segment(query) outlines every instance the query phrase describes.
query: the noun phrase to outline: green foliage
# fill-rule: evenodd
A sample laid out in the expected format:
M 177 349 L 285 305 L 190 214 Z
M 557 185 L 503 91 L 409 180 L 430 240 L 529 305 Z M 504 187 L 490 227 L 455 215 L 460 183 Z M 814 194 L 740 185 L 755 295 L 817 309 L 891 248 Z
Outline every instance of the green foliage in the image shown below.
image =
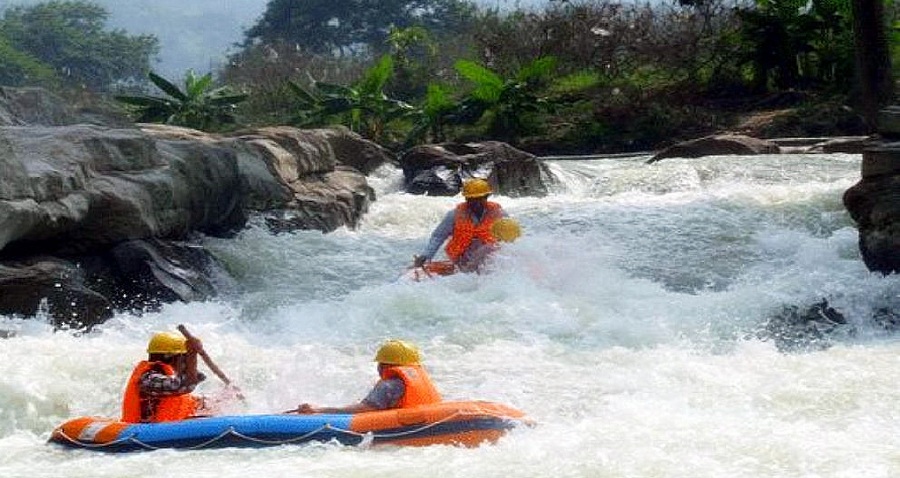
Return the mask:
M 431 75 L 430 67 L 435 63 L 437 54 L 437 46 L 426 29 L 417 27 L 401 28 L 391 27 L 387 40 L 395 66 L 394 77 L 390 86 L 390 91 L 392 95 L 407 101 L 423 96 Z
M 755 6 L 737 9 L 742 22 L 741 31 L 741 61 L 751 64 L 753 69 L 753 83 L 756 90 L 764 92 L 774 88 L 783 90 L 800 86 L 813 82 L 838 84 L 846 90 L 853 71 L 853 43 L 851 9 L 850 0 L 756 0 Z
M 597 86 L 601 83 L 601 77 L 595 72 L 587 70 L 582 70 L 560 78 L 556 80 L 549 90 L 550 93 L 560 95 L 579 93 Z
M 408 147 L 429 138 L 436 142 L 442 142 L 446 140 L 445 127 L 458 109 L 459 105 L 452 95 L 452 91 L 449 86 L 436 83 L 428 84 L 426 95 L 420 108 L 412 115 L 415 119 L 405 141 L 405 146 Z
M 529 133 L 533 128 L 533 115 L 546 106 L 546 98 L 539 96 L 540 90 L 548 84 L 551 75 L 556 65 L 556 59 L 552 57 L 541 57 L 525 65 L 512 77 L 505 79 L 495 72 L 473 61 L 461 60 L 455 64 L 455 68 L 462 77 L 473 83 L 474 87 L 463 100 L 458 110 L 457 119 L 462 122 L 485 121 L 488 134 L 513 143 L 524 134 Z
M 335 121 L 378 143 L 384 143 L 389 140 L 386 128 L 392 122 L 410 114 L 413 108 L 405 102 L 388 97 L 384 92 L 385 86 L 393 74 L 393 59 L 388 55 L 384 55 L 373 67 L 366 71 L 361 79 L 352 86 L 346 86 L 318 81 L 313 82 L 314 91 L 310 92 L 295 82 L 291 82 L 291 87 L 297 98 L 300 110 L 293 123 L 302 126 L 320 126 Z
M 142 80 L 149 68 L 150 58 L 158 52 L 158 40 L 151 35 L 131 36 L 120 30 L 106 31 L 104 27 L 108 14 L 102 7 L 86 1 L 51 1 L 29 7 L 18 6 L 7 9 L 0 23 L 0 32 L 9 42 L 9 47 L 56 70 L 66 82 L 95 91 L 105 91 L 117 83 Z
M 480 11 L 470 18 L 469 31 L 431 28 L 422 15 L 409 22 L 383 20 L 395 14 L 397 5 L 433 5 L 438 2 L 335 0 L 330 2 L 271 0 L 266 15 L 247 38 L 256 51 L 277 50 L 277 59 L 270 61 L 265 56 L 250 69 L 259 77 L 242 83 L 252 88 L 276 78 L 268 72 L 281 67 L 290 79 L 300 70 L 320 80 L 305 84 L 291 83 L 299 125 L 312 126 L 341 123 L 387 146 L 403 132 L 408 145 L 416 142 L 491 138 L 548 149 L 555 140 L 579 151 L 647 148 L 732 127 L 741 114 L 762 104 L 781 109 L 797 106 L 788 97 L 843 98 L 852 88 L 854 57 L 849 0 L 677 0 L 662 2 L 551 2 L 544 10 Z M 286 56 L 318 51 L 343 65 L 369 63 L 375 52 L 389 52 L 394 62 L 389 74 L 380 63 L 361 77 L 356 69 L 285 60 Z M 766 94 L 785 90 L 799 91 L 795 96 Z M 280 97 L 272 96 L 273 106 L 259 111 L 276 111 Z M 283 80 L 270 90 L 283 95 Z M 888 21 L 897 19 L 895 5 Z M 895 39 L 899 30 L 889 30 Z
M 59 81 L 52 68 L 32 56 L 15 49 L 5 37 L 0 36 L 0 84 L 8 86 L 24 86 L 29 85 L 53 87 L 57 85 Z
M 188 71 L 185 77 L 183 90 L 163 77 L 151 72 L 148 78 L 169 97 L 147 96 L 116 96 L 116 100 L 131 106 L 137 116 L 136 122 L 160 123 L 188 127 L 204 131 L 214 131 L 235 123 L 236 119 L 233 113 L 236 105 L 248 99 L 246 94 L 236 93 L 228 86 L 213 87 L 211 74 L 197 77 L 193 71 Z

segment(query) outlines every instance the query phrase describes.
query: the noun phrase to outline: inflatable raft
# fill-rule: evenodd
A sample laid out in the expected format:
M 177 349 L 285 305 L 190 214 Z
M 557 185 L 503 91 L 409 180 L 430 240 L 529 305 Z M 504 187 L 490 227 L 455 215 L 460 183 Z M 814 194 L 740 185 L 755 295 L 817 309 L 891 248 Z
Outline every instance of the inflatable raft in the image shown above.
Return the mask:
M 334 441 L 347 445 L 385 444 L 415 446 L 442 444 L 477 446 L 486 442 L 494 442 L 509 430 L 521 424 L 530 423 L 521 411 L 501 404 L 481 401 L 449 402 L 411 408 L 348 414 L 324 414 L 302 415 L 290 414 L 201 417 L 175 422 L 151 423 L 128 423 L 101 417 L 82 417 L 67 421 L 54 430 L 49 441 L 70 447 L 112 452 L 121 452 L 167 448 L 188 449 L 231 447 L 258 447 Z

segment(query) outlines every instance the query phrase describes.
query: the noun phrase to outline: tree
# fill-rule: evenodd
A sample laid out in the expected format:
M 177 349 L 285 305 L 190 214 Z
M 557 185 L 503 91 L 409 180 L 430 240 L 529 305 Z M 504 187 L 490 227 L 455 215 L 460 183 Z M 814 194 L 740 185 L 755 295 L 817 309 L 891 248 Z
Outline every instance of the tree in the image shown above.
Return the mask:
M 248 95 L 234 92 L 229 86 L 213 87 L 211 73 L 198 78 L 190 69 L 184 79 L 185 88 L 182 90 L 169 81 L 150 71 L 149 79 L 169 97 L 145 96 L 116 96 L 116 100 L 131 106 L 137 115 L 136 122 L 161 123 L 188 127 L 204 131 L 212 131 L 237 122 L 233 112 L 237 104 L 246 100 Z
M 472 17 L 475 6 L 463 0 L 270 0 L 265 11 L 259 21 L 245 32 L 245 48 L 259 42 L 270 44 L 284 43 L 293 44 L 314 53 L 344 55 L 367 49 L 376 55 L 382 52 L 391 27 L 400 28 L 420 26 L 434 33 L 456 31 Z
M 894 98 L 890 51 L 885 29 L 884 0 L 852 0 L 853 19 L 858 77 L 860 88 L 860 100 L 862 112 L 870 129 L 875 129 L 878 111 Z
M 6 10 L 0 24 L 0 33 L 8 39 L 12 48 L 56 70 L 59 76 L 65 80 L 95 91 L 105 91 L 118 82 L 141 81 L 150 69 L 150 58 L 159 53 L 158 40 L 152 35 L 129 36 L 123 30 L 105 31 L 104 26 L 109 13 L 101 6 L 85 1 L 52 1 L 29 7 L 19 6 Z
M 391 27 L 386 41 L 390 48 L 390 53 L 394 60 L 395 71 L 390 90 L 394 96 L 409 101 L 422 97 L 427 87 L 428 79 L 432 74 L 431 67 L 437 54 L 437 46 L 424 28 L 420 27 L 399 28 Z
M 15 49 L 5 37 L 0 36 L 0 85 L 17 86 L 34 85 L 51 87 L 58 85 L 58 79 L 53 68 L 28 54 Z

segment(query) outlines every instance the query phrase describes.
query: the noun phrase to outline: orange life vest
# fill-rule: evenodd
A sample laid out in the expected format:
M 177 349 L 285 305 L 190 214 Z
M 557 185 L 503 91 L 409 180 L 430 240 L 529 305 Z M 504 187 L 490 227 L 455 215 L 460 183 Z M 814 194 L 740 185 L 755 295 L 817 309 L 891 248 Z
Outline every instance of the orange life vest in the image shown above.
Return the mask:
M 382 375 L 383 379 L 399 378 L 404 382 L 405 388 L 405 393 L 401 398 L 397 406 L 399 408 L 409 408 L 421 405 L 437 403 L 441 402 L 441 396 L 425 371 L 421 365 L 391 365 L 383 370 Z
M 485 245 L 494 245 L 497 241 L 491 233 L 491 227 L 496 220 L 502 217 L 501 207 L 498 203 L 487 201 L 485 205 L 485 211 L 481 223 L 474 224 L 466 203 L 461 203 L 456 207 L 456 211 L 452 236 L 445 249 L 447 255 L 454 263 L 458 262 L 471 244 L 473 239 L 477 238 Z
M 135 368 L 129 380 L 125 390 L 122 410 L 122 421 L 131 423 L 176 421 L 185 419 L 194 415 L 200 401 L 190 393 L 169 396 L 153 397 L 142 396 L 140 392 L 140 380 L 142 375 L 148 371 L 158 369 L 170 376 L 175 374 L 174 368 L 166 363 L 158 362 L 141 361 Z

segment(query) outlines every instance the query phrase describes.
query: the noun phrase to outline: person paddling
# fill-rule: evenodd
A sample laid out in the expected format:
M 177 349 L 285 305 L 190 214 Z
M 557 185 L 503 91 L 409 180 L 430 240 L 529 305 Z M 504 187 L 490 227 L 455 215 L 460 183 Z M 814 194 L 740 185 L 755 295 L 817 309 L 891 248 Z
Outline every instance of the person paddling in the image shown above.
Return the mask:
M 322 413 L 356 413 L 377 410 L 412 407 L 440 402 L 442 398 L 422 365 L 419 350 L 414 344 L 400 340 L 389 340 L 380 347 L 375 358 L 380 379 L 366 397 L 360 402 L 346 406 L 332 407 L 320 407 L 305 403 L 286 413 L 311 414 Z
M 193 336 L 189 338 L 173 332 L 160 332 L 153 335 L 147 346 L 148 358 L 138 363 L 131 375 L 126 387 L 122 408 L 122 421 L 131 423 L 176 421 L 188 418 L 206 410 L 204 399 L 192 393 L 196 386 L 207 378 L 197 368 L 197 356 L 204 352 L 202 341 Z
M 452 210 L 448 212 L 432 233 L 424 251 L 414 257 L 413 268 L 426 268 L 426 264 L 431 261 L 443 243 L 449 239 L 445 251 L 454 268 L 464 272 L 478 272 L 488 256 L 497 249 L 498 240 L 512 241 L 520 235 L 518 223 L 511 219 L 503 220 L 508 215 L 497 202 L 487 201 L 493 190 L 487 180 L 475 178 L 464 182 L 462 192 L 465 202 L 459 204 Z M 502 234 L 497 234 L 498 228 L 492 227 L 500 221 Z

